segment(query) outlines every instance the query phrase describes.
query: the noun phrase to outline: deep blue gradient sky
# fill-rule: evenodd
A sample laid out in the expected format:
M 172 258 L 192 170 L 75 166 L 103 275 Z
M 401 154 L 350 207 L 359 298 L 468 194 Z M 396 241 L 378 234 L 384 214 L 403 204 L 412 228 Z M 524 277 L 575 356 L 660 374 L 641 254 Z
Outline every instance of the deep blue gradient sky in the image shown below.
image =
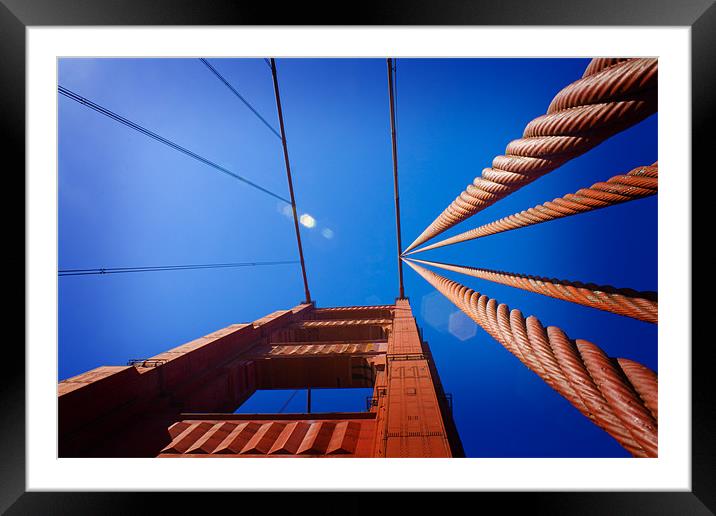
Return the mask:
M 285 204 L 59 95 L 59 269 L 297 259 L 292 220 L 281 212 Z M 298 210 L 316 217 L 316 228 L 302 230 L 310 287 L 318 306 L 392 304 L 398 292 L 386 65 L 383 59 L 279 59 L 278 69 Z M 527 121 L 544 113 L 555 92 L 581 76 L 588 59 L 399 59 L 397 73 L 398 148 L 403 238 L 405 247 L 513 140 L 520 137 Z M 59 380 L 101 365 L 122 365 L 129 359 L 148 357 L 233 323 L 249 322 L 275 310 L 292 307 L 304 299 L 299 264 L 272 267 L 65 277 L 59 280 Z M 454 414 L 468 457 L 622 457 L 628 454 L 406 266 L 406 293 L 433 353 L 445 389 L 454 395 Z M 57 67 L 60 84 L 282 195 L 288 195 L 280 141 L 197 59 L 62 59 Z M 646 290 L 657 290 L 657 202 L 652 198 L 419 254 L 416 258 Z M 657 160 L 657 118 L 653 116 L 441 235 L 450 236 Z M 578 337 L 597 343 L 611 356 L 631 358 L 657 370 L 657 327 L 653 325 L 445 271 L 436 271 Z M 263 59 L 212 59 L 212 63 L 268 121 L 278 128 L 270 71 Z M 264 409 L 274 411 L 278 402 L 267 396 Z

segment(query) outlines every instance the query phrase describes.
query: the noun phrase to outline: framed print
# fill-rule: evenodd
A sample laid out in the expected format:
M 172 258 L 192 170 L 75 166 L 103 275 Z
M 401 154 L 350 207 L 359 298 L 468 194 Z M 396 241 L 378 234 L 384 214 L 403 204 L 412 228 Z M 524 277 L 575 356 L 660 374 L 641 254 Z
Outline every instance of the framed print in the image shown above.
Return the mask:
M 499 503 L 554 514 L 624 512 L 711 514 L 714 510 L 712 383 L 706 346 L 692 338 L 691 169 L 706 169 L 706 128 L 713 110 L 715 7 L 707 1 L 687 6 L 634 2 L 484 6 L 475 2 L 374 4 L 347 19 L 316 9 L 275 10 L 218 2 L 207 8 L 194 3 L 28 2 L 5 0 L 2 6 L 3 108 L 9 152 L 25 165 L 25 353 L 8 346 L 4 396 L 2 506 L 10 514 L 130 511 L 137 504 L 158 510 L 172 491 L 325 491 L 348 491 L 356 504 L 364 491 L 460 491 L 500 497 Z

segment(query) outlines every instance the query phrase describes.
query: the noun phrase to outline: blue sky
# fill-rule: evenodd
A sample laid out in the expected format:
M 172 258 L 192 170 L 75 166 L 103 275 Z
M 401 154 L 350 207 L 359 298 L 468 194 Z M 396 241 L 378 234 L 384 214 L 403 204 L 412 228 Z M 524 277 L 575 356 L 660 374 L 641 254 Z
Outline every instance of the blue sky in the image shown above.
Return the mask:
M 59 269 L 298 259 L 292 222 L 279 201 L 66 98 L 59 95 Z M 301 227 L 311 292 L 318 306 L 392 304 L 398 292 L 386 65 L 383 59 L 278 59 L 278 70 L 298 211 L 315 217 L 315 228 Z M 520 137 L 527 121 L 544 113 L 555 92 L 581 76 L 588 59 L 399 59 L 397 73 L 397 123 L 403 242 L 406 247 L 511 140 Z M 148 357 L 232 323 L 252 321 L 270 312 L 295 306 L 304 298 L 299 264 L 281 266 L 67 277 L 59 277 L 59 380 L 101 365 L 122 365 L 129 359 Z M 455 417 L 468 457 L 620 457 L 628 455 L 613 439 L 591 423 L 406 266 L 406 293 L 433 353 L 445 390 L 453 394 Z M 57 70 L 61 85 L 281 195 L 288 195 L 280 141 L 197 59 L 61 59 Z M 418 258 L 645 290 L 657 290 L 657 202 L 652 198 L 414 255 Z M 657 160 L 657 119 L 655 115 L 442 234 L 450 236 Z M 657 327 L 650 324 L 445 271 L 438 272 L 565 330 L 569 336 L 594 341 L 611 356 L 632 358 L 657 371 Z M 210 62 L 274 127 L 278 127 L 270 70 L 262 59 L 214 59 Z M 270 412 L 278 402 L 268 395 L 263 406 Z

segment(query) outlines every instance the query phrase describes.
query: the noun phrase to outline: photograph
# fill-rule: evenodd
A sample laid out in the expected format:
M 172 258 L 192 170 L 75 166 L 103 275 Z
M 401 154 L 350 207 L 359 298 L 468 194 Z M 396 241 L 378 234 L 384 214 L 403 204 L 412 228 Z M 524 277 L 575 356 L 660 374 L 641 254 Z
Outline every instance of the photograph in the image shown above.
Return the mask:
M 188 512 L 187 499 L 279 512 L 363 512 L 367 494 L 400 494 L 402 511 L 425 511 L 425 495 L 465 495 L 473 503 L 496 501 L 504 511 L 557 516 L 619 514 L 715 514 L 712 358 L 694 292 L 693 244 L 700 242 L 693 195 L 705 191 L 692 172 L 708 170 L 715 82 L 716 6 L 709 0 L 676 6 L 659 0 L 506 2 L 394 0 L 361 6 L 350 16 L 316 6 L 130 0 L 0 0 L 1 108 L 7 155 L 20 163 L 8 166 L 7 201 L 24 195 L 24 239 L 15 255 L 24 262 L 23 346 L 7 346 L 0 392 L 0 514 L 155 514 Z
M 58 457 L 119 458 L 658 458 L 658 413 L 658 57 L 506 58 L 205 58 L 61 58 L 57 59 L 58 225 Z

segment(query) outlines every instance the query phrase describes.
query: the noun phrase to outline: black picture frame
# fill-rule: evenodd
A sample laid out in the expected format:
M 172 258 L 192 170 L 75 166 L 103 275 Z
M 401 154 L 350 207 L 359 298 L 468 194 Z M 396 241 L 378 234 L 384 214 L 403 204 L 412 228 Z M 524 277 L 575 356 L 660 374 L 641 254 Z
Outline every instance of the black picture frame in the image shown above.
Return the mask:
M 12 198 L 25 188 L 19 172 L 25 165 L 25 30 L 27 26 L 148 25 L 536 25 L 687 26 L 691 27 L 692 58 L 692 168 L 703 172 L 714 168 L 706 159 L 713 144 L 708 138 L 708 123 L 713 119 L 716 84 L 716 7 L 713 0 L 670 1 L 666 0 L 542 0 L 538 2 L 504 0 L 500 2 L 401 0 L 354 4 L 313 2 L 281 5 L 271 2 L 239 2 L 235 0 L 194 1 L 190 0 L 0 0 L 0 105 L 6 156 L 16 157 L 17 166 L 6 168 L 5 181 L 13 176 L 20 183 L 12 192 Z M 708 355 L 711 340 L 692 338 L 692 492 L 478 493 L 481 499 L 493 498 L 504 511 L 518 509 L 555 514 L 713 514 L 716 510 L 716 433 L 714 401 L 714 379 Z M 169 504 L 185 503 L 183 493 L 131 493 L 25 492 L 25 355 L 22 348 L 8 338 L 3 353 L 3 374 L 0 383 L 0 405 L 3 414 L 0 426 L 0 510 L 12 514 L 121 514 L 151 512 L 167 513 Z M 290 501 L 282 494 L 251 495 L 269 498 L 274 512 L 290 507 L 293 513 L 317 503 L 303 493 L 291 494 Z M 335 500 L 336 493 L 321 494 L 320 512 L 341 506 L 357 510 L 368 503 L 363 494 L 351 493 L 352 500 Z M 10 266 L 25 263 L 24 242 L 21 254 L 19 245 L 5 247 Z M 228 494 L 209 493 L 218 505 L 232 495 L 246 501 L 249 493 Z M 11 230 L 17 212 L 4 202 L 6 228 Z M 404 509 L 422 505 L 422 495 L 405 501 Z M 13 297 L 13 311 L 25 306 Z M 663 345 L 684 346 L 688 343 L 668 342 Z M 25 278 L 33 272 L 25 269 Z

